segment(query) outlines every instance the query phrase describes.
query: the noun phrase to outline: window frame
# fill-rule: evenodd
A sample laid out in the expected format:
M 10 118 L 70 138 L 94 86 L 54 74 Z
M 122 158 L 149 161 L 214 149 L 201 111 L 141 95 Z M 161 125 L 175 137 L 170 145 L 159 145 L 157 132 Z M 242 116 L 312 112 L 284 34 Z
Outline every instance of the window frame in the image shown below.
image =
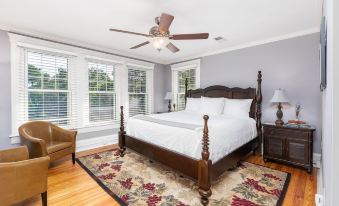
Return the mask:
M 27 101 L 22 102 L 25 106 L 24 107 L 24 114 L 23 121 L 27 122 L 28 121 L 38 120 L 43 121 L 47 121 L 51 122 L 56 121 L 66 120 L 69 122 L 65 125 L 61 125 L 59 126 L 67 128 L 71 127 L 72 123 L 72 110 L 71 105 L 72 105 L 71 101 L 72 101 L 71 95 L 70 70 L 70 60 L 70 56 L 64 55 L 65 54 L 56 53 L 48 51 L 44 51 L 36 49 L 27 48 L 23 48 L 24 62 L 24 74 L 25 78 L 23 84 L 24 82 L 24 97 Z M 43 88 L 44 82 L 42 75 L 41 77 L 41 82 L 42 88 L 38 89 L 30 89 L 28 85 L 29 81 L 29 70 L 28 66 L 29 64 L 28 60 L 28 56 L 30 52 L 32 53 L 44 55 L 50 55 L 50 56 L 66 58 L 67 60 L 67 90 L 53 89 L 45 89 Z M 28 102 L 29 94 L 30 92 L 53 93 L 66 93 L 67 95 L 67 118 L 61 119 L 29 119 L 29 100 Z M 56 80 L 55 83 L 56 85 Z
M 85 125 L 88 126 L 99 126 L 104 125 L 113 124 L 118 122 L 118 109 L 119 99 L 117 89 L 118 88 L 116 83 L 117 83 L 116 79 L 117 75 L 117 68 L 116 70 L 117 63 L 115 62 L 100 60 L 93 58 L 86 58 L 87 76 L 88 84 L 87 90 L 88 94 L 87 99 L 88 97 L 88 102 L 85 104 L 88 104 L 88 109 L 86 112 L 87 114 L 83 115 L 86 117 L 86 121 Z M 93 121 L 93 122 L 89 119 L 91 118 L 90 111 L 91 107 L 90 102 L 90 94 L 112 94 L 113 96 L 113 100 L 115 97 L 115 102 L 113 113 L 113 119 L 111 120 L 97 121 Z M 91 91 L 90 88 L 89 69 L 89 64 L 92 64 L 90 63 L 98 65 L 99 64 L 106 65 L 106 70 L 108 65 L 113 67 L 113 82 L 114 86 L 112 91 L 107 90 L 107 79 L 106 80 L 106 90 L 102 91 L 98 90 L 98 86 L 96 91 Z M 98 84 L 99 80 L 97 77 L 97 82 Z M 106 76 L 107 74 L 107 70 L 106 71 Z M 98 69 L 97 72 L 98 74 Z
M 193 60 L 181 63 L 171 65 L 172 75 L 172 90 L 174 99 L 172 100 L 173 104 L 176 104 L 176 111 L 180 111 L 178 109 L 178 105 L 177 98 L 179 94 L 183 94 L 181 93 L 179 93 L 178 88 L 179 86 L 178 73 L 183 71 L 187 71 L 193 69 L 195 70 L 195 89 L 201 88 L 200 87 L 200 59 L 195 59 L 197 60 Z
M 129 96 L 135 94 L 133 95 L 139 94 L 143 94 L 148 95 L 147 103 L 146 108 L 147 111 L 146 114 L 152 114 L 154 111 L 154 88 L 153 86 L 154 82 L 153 78 L 154 74 L 154 67 L 146 67 L 141 65 L 133 64 L 127 64 L 126 69 L 127 67 L 127 72 L 126 70 L 127 76 L 126 75 L 127 81 L 127 108 L 126 112 L 128 115 L 127 114 L 127 119 L 131 117 L 130 114 L 130 107 Z M 130 93 L 128 89 L 129 89 L 129 80 L 128 71 L 130 69 L 138 70 L 146 72 L 146 92 L 144 93 Z

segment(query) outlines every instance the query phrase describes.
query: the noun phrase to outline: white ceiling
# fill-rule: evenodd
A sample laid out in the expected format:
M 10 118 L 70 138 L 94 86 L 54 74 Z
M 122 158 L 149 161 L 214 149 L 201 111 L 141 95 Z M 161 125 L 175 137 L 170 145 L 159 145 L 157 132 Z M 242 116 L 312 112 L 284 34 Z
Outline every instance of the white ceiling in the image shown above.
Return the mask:
M 277 39 L 281 39 L 315 32 L 319 30 L 321 11 L 321 0 L 182 0 L 57 0 L 0 0 L 0 28 L 28 33 L 63 40 L 69 42 L 90 45 L 132 56 L 162 63 L 169 63 L 206 55 L 239 47 Z M 180 48 L 180 52 L 173 54 L 169 50 L 164 50 L 159 53 L 150 45 L 134 50 L 128 49 L 132 46 L 146 41 L 145 37 L 119 33 L 109 32 L 109 28 L 128 30 L 143 33 L 148 33 L 150 27 L 154 26 L 154 17 L 158 16 L 163 12 L 173 14 L 175 18 L 170 29 L 172 34 L 181 33 L 209 32 L 211 37 L 207 40 L 173 41 L 176 46 Z M 228 40 L 219 44 L 213 38 L 221 35 Z

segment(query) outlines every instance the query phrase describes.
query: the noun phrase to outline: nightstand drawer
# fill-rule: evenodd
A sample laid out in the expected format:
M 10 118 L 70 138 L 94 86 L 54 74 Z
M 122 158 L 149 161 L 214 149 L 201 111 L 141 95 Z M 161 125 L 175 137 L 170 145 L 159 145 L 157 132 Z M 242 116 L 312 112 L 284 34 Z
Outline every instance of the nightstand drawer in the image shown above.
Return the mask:
M 311 140 L 310 139 L 309 137 L 309 133 L 308 131 L 304 131 L 292 129 L 281 128 L 265 128 L 264 131 L 264 135 L 271 136 L 277 136 L 289 138 L 294 139 L 301 139 L 307 141 Z

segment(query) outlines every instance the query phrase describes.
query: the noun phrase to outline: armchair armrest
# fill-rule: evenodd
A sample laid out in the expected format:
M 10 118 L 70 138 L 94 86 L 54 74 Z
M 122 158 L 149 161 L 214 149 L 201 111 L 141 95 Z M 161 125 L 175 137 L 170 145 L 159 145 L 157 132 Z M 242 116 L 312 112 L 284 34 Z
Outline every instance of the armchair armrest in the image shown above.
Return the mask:
M 75 130 L 68 130 L 58 127 L 54 125 L 52 125 L 52 136 L 54 140 L 62 141 L 67 142 L 72 142 L 73 146 L 75 146 L 75 141 L 77 133 L 77 131 Z
M 15 162 L 23 160 L 27 160 L 29 157 L 29 155 L 28 150 L 26 146 L 19 146 L 21 147 L 12 148 L 0 151 L 0 163 L 11 162 Z
M 33 137 L 26 133 L 27 132 L 21 131 L 19 130 L 20 137 L 21 137 L 25 144 L 28 148 L 29 152 L 29 158 L 34 158 L 46 156 L 48 155 L 47 150 L 46 143 L 44 140 Z
M 44 157 L 25 160 L 16 162 L 8 163 L 0 163 L 0 185 L 6 185 L 6 187 L 0 187 L 0 198 L 5 205 L 9 205 L 17 201 L 20 201 L 37 194 L 45 192 L 47 189 L 47 180 L 49 160 L 50 158 L 48 156 Z

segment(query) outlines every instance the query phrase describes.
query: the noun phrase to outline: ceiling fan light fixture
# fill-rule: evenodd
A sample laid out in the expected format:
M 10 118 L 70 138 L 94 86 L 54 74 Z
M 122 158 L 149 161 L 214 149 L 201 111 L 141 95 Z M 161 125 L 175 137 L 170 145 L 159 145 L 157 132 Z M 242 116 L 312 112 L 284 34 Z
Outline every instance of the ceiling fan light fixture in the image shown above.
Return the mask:
M 152 37 L 151 40 L 153 47 L 160 52 L 169 42 L 169 41 L 168 37 Z

